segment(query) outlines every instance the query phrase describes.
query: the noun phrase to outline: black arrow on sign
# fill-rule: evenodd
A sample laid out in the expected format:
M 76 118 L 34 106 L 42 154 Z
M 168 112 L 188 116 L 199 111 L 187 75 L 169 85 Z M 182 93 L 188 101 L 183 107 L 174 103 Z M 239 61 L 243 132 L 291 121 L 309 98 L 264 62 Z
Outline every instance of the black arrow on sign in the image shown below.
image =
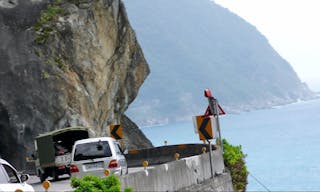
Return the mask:
M 206 139 L 212 139 L 212 136 L 206 131 L 206 127 L 210 119 L 211 118 L 204 118 L 199 129 L 199 130 Z
M 118 140 L 118 139 L 122 139 L 117 133 L 118 128 L 119 130 L 120 125 L 115 125 L 112 131 L 111 130 L 111 134 L 112 134 L 114 138 Z

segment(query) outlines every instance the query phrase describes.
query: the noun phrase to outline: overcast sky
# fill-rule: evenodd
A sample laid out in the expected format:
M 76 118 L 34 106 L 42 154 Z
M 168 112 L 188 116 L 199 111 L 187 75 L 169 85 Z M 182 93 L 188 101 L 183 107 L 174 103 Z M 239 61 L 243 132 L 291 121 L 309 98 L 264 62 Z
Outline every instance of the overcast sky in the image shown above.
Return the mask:
M 320 91 L 320 0 L 213 0 L 218 4 L 229 9 L 256 27 L 269 41 L 269 42 L 278 53 L 291 64 L 302 81 L 307 83 L 312 90 L 316 91 Z

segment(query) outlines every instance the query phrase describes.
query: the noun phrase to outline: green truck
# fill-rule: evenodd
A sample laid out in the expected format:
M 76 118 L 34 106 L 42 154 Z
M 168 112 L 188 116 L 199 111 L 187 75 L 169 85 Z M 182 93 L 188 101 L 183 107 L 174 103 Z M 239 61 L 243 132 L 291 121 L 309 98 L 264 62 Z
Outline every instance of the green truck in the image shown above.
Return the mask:
M 36 137 L 35 141 L 36 157 L 35 155 L 36 172 L 42 183 L 49 176 L 55 179 L 53 180 L 58 180 L 60 175 L 69 174 L 70 176 L 70 172 L 69 168 L 71 160 L 71 153 L 74 142 L 78 140 L 89 138 L 89 128 L 83 127 L 68 127 L 41 134 Z

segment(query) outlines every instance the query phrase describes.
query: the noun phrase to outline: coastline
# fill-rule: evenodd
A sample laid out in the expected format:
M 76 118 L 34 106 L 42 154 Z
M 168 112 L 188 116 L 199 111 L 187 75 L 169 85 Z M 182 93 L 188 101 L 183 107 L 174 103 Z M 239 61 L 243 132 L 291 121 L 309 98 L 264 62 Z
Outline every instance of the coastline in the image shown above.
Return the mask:
M 314 95 L 310 97 L 301 99 L 283 100 L 272 101 L 265 103 L 254 103 L 250 104 L 234 105 L 230 106 L 221 104 L 226 113 L 226 115 L 231 114 L 233 115 L 246 113 L 249 112 L 261 110 L 275 109 L 279 109 L 284 107 L 287 106 L 302 103 L 309 102 L 311 101 L 320 99 L 320 92 L 314 92 Z M 146 129 L 156 127 L 164 126 L 169 124 L 183 122 L 187 121 L 197 114 L 197 113 L 193 114 L 185 114 L 177 119 L 171 118 L 157 119 L 153 118 L 153 119 L 146 120 L 143 122 L 135 122 L 139 124 L 139 128 L 142 129 Z

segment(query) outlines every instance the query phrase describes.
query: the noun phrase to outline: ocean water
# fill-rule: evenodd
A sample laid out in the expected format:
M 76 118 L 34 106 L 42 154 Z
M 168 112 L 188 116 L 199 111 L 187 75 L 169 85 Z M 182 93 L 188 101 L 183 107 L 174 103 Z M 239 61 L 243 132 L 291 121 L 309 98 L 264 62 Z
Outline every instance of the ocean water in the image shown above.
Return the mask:
M 249 182 L 246 191 L 320 191 L 320 99 L 297 103 L 266 110 L 260 110 L 238 114 L 228 114 L 220 117 L 220 124 L 222 137 L 227 139 L 232 145 L 241 145 L 243 150 L 247 155 L 246 160 L 247 166 L 250 173 L 248 177 Z M 195 133 L 192 121 L 192 117 L 190 117 L 190 121 L 186 122 L 142 128 L 142 130 L 155 146 L 162 146 L 166 140 L 169 144 L 192 143 L 203 143 L 199 140 L 199 136 Z

